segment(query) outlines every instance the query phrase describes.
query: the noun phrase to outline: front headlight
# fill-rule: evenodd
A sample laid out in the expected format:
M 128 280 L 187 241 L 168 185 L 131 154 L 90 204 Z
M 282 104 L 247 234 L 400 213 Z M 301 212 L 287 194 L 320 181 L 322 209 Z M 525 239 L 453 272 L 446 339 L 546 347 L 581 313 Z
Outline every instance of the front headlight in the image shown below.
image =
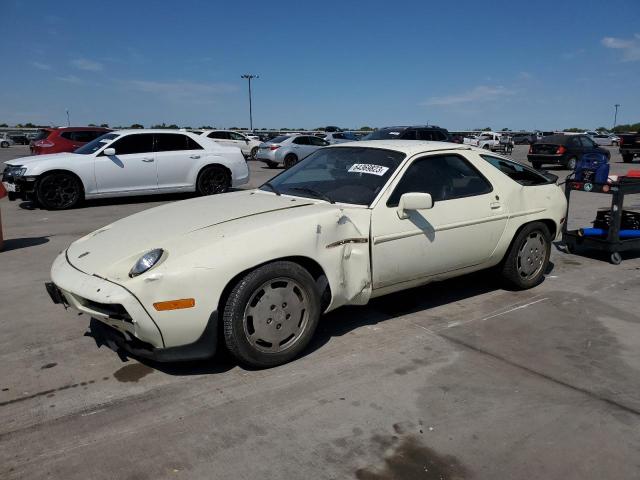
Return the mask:
M 19 177 L 24 176 L 25 172 L 26 174 L 27 168 L 25 167 L 10 167 L 9 170 L 9 174 L 14 177 Z
M 158 248 L 148 252 L 143 255 L 138 259 L 129 273 L 129 276 L 132 278 L 137 276 L 149 270 L 155 266 L 162 256 L 164 252 L 162 248 Z

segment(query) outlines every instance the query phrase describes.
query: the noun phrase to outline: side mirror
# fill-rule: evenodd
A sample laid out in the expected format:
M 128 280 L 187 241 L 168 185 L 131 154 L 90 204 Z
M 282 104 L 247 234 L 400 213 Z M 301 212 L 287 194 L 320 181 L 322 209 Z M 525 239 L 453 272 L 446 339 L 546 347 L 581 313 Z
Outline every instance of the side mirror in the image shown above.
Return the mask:
M 433 201 L 432 196 L 428 193 L 423 193 L 411 192 L 403 194 L 400 198 L 397 210 L 398 217 L 401 219 L 407 219 L 409 216 L 408 212 L 417 210 L 430 209 L 433 207 Z
M 106 148 L 103 152 L 104 155 L 107 156 L 115 156 L 116 154 L 116 152 L 114 148 Z
M 248 144 L 249 144 L 250 139 L 249 141 L 248 137 L 246 140 L 245 138 L 245 143 Z

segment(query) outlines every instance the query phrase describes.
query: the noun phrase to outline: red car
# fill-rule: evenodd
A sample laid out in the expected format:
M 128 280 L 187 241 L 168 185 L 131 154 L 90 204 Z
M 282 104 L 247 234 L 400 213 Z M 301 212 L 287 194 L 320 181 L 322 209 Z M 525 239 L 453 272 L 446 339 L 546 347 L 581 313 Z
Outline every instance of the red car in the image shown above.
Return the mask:
M 44 128 L 39 131 L 37 135 L 32 141 L 30 145 L 32 155 L 49 154 L 67 152 L 73 152 L 78 148 L 112 130 L 100 127 L 62 127 L 60 128 Z

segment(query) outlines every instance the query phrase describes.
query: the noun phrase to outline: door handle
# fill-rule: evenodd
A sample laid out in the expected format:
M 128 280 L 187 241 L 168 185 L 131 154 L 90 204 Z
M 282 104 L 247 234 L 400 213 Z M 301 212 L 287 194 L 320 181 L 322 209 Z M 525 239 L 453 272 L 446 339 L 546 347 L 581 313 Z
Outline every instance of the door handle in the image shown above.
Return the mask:
M 154 162 L 154 158 L 143 158 L 142 161 L 146 163 Z
M 490 203 L 490 208 L 493 209 L 498 209 L 502 207 L 502 204 L 499 202 L 494 202 Z
M 199 159 L 200 157 L 200 155 L 192 155 L 188 158 L 195 159 Z

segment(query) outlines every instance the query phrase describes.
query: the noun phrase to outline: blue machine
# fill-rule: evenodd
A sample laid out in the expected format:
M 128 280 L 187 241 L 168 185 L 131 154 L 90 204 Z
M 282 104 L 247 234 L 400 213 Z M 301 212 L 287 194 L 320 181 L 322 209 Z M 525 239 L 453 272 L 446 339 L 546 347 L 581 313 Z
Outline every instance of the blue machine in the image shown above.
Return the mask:
M 575 179 L 579 181 L 602 184 L 607 183 L 609 172 L 609 166 L 608 159 L 604 154 L 596 153 L 588 153 L 583 155 L 578 163 L 577 162 L 575 173 Z

